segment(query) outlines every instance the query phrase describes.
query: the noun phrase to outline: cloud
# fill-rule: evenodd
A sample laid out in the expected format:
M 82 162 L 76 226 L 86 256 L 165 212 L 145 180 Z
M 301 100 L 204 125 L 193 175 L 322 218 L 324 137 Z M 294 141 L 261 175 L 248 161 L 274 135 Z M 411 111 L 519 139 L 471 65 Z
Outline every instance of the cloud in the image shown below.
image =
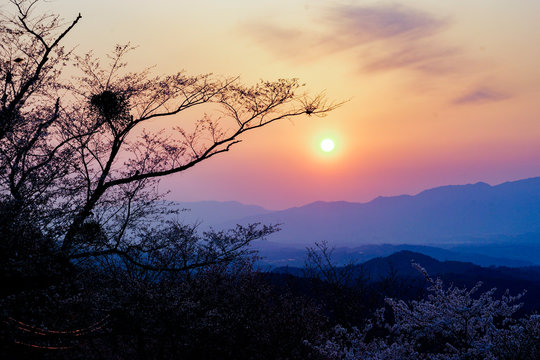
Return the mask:
M 509 94 L 496 91 L 492 89 L 481 87 L 483 88 L 478 88 L 458 98 L 454 99 L 453 103 L 458 105 L 475 104 L 483 103 L 500 101 L 505 100 L 511 97 Z
M 430 36 L 440 31 L 446 22 L 423 12 L 399 5 L 378 5 L 373 7 L 353 6 L 343 6 L 330 9 L 325 16 L 325 20 L 329 22 L 337 36 L 345 40 L 352 46 L 374 41 L 394 39 L 407 40 L 412 40 Z
M 456 64 L 454 60 L 460 52 L 458 48 L 445 45 L 437 36 L 448 26 L 449 21 L 415 9 L 399 5 L 379 5 L 371 7 L 359 7 L 347 6 L 335 8 L 327 14 L 326 18 L 333 25 L 334 33 L 338 33 L 342 43 L 359 49 L 359 61 L 363 70 L 370 72 L 385 71 L 397 69 L 406 69 L 426 73 L 445 73 L 453 70 Z
M 318 55 L 322 49 L 317 49 L 317 45 L 320 41 L 320 36 L 308 33 L 299 29 L 285 27 L 268 23 L 251 23 L 245 25 L 241 32 L 248 33 L 250 37 L 254 38 L 258 44 L 274 53 L 279 58 L 295 59 L 303 62 L 309 60 L 311 56 Z
M 448 25 L 449 21 L 419 10 L 400 5 L 376 5 L 370 6 L 346 5 L 327 8 L 325 12 L 317 18 L 317 25 L 308 29 L 288 28 L 267 22 L 262 22 L 247 24 L 244 29 L 261 44 L 279 57 L 300 62 L 307 62 L 338 52 L 351 51 L 363 71 L 369 72 L 386 71 L 396 69 L 406 69 L 421 72 L 450 72 L 457 66 L 455 59 L 460 52 L 457 48 L 445 45 L 438 36 Z
M 375 53 L 374 55 L 366 54 L 364 61 L 363 69 L 369 72 L 384 71 L 395 69 L 405 69 L 414 70 L 419 72 L 435 74 L 438 73 L 446 73 L 455 71 L 457 58 L 460 53 L 459 49 L 448 47 L 440 47 L 429 43 L 425 43 L 421 45 L 415 44 L 408 44 L 407 46 L 395 47 L 384 52 Z

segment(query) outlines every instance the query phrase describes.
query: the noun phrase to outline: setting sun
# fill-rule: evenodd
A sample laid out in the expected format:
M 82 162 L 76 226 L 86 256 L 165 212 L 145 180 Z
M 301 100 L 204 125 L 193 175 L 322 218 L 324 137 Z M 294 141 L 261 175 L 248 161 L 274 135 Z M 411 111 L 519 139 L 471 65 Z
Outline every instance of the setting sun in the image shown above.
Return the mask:
M 334 150 L 335 146 L 335 144 L 333 140 L 328 138 L 324 139 L 323 139 L 320 144 L 320 148 L 325 152 L 330 152 Z

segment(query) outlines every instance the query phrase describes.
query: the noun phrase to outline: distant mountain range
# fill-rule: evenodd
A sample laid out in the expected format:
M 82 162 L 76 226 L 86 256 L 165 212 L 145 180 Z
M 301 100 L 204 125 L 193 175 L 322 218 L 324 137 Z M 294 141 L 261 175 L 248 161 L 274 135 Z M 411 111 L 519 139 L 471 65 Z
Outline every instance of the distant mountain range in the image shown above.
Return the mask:
M 178 203 L 178 207 L 190 208 L 191 212 L 182 212 L 179 216 L 185 222 L 203 221 L 203 227 L 211 225 L 218 228 L 229 228 L 239 224 L 258 222 L 265 224 L 281 224 L 281 231 L 269 237 L 268 242 L 256 244 L 262 253 L 274 258 L 273 266 L 282 261 L 292 263 L 300 260 L 300 252 L 305 253 L 305 246 L 311 246 L 316 242 L 326 241 L 330 244 L 363 260 L 386 254 L 394 245 L 409 244 L 403 248 L 396 247 L 392 250 L 419 250 L 412 245 L 424 245 L 422 252 L 440 259 L 474 261 L 483 265 L 496 265 L 519 266 L 540 262 L 540 177 L 516 181 L 507 182 L 494 186 L 481 182 L 474 184 L 446 186 L 426 190 L 416 195 L 406 195 L 387 197 L 379 197 L 367 203 L 337 202 L 317 202 L 280 211 L 270 211 L 260 207 L 232 202 L 212 202 Z M 365 247 L 374 244 L 379 247 Z
M 406 195 L 390 197 L 379 197 L 368 203 L 330 202 L 317 202 L 300 207 L 251 216 L 228 222 L 228 224 L 257 222 L 282 224 L 282 231 L 272 236 L 271 240 L 285 244 L 309 244 L 325 240 L 335 245 L 344 246 L 357 246 L 361 244 L 399 243 L 420 244 L 456 244 L 470 241 L 474 238 L 486 238 L 498 236 L 514 236 L 527 233 L 540 233 L 540 177 L 491 186 L 485 183 L 440 187 L 424 191 L 414 196 Z

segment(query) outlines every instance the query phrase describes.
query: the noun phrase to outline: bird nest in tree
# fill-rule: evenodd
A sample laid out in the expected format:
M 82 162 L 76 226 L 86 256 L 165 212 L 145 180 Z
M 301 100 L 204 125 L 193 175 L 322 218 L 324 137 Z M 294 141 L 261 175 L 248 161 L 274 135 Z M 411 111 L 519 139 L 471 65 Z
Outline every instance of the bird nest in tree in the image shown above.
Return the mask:
M 129 108 L 128 100 L 126 98 L 123 94 L 109 90 L 105 90 L 100 93 L 92 95 L 90 99 L 90 104 L 99 114 L 103 119 L 109 122 L 113 120 L 120 120 L 128 118 Z

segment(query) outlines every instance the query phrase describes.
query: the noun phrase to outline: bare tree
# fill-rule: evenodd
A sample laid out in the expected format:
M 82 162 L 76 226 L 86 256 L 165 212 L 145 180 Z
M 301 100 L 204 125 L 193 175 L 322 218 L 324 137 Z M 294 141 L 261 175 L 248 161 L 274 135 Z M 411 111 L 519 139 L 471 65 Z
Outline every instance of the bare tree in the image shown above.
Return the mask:
M 144 262 L 153 256 L 139 255 L 164 251 L 173 255 L 169 241 L 158 241 L 146 231 L 152 216 L 159 216 L 164 210 L 155 186 L 161 177 L 184 171 L 207 159 L 228 151 L 242 140 L 243 134 L 281 120 L 307 115 L 323 116 L 341 104 L 328 103 L 323 95 L 308 96 L 297 79 L 282 79 L 275 81 L 261 81 L 253 86 L 245 86 L 236 78 L 224 78 L 210 74 L 191 76 L 181 72 L 167 76 L 152 76 L 149 70 L 130 73 L 124 60 L 126 53 L 133 49 L 130 45 L 117 45 L 105 65 L 91 53 L 81 56 L 74 56 L 59 45 L 82 18 L 79 14 L 72 22 L 64 24 L 58 16 L 33 16 L 33 10 L 38 0 L 11 0 L 15 13 L 2 19 L 0 68 L 4 81 L 0 119 L 0 192 L 4 202 L 15 202 L 20 209 L 24 208 L 44 234 L 54 239 L 64 257 L 79 261 L 90 257 L 117 256 L 130 263 L 149 268 L 161 268 Z M 220 259 L 227 259 L 249 241 L 276 231 L 274 227 L 251 227 L 232 230 L 242 240 L 238 242 L 215 241 L 211 247 L 221 242 L 221 255 L 200 262 L 201 266 Z M 61 71 L 72 59 L 81 75 L 67 81 L 61 79 Z M 163 131 L 152 131 L 146 124 L 161 123 Z M 208 238 L 217 239 L 215 231 Z M 188 267 L 197 266 L 197 262 L 191 262 Z M 155 230 L 150 234 L 167 232 Z M 171 270 L 182 270 L 175 265 Z
M 73 346 L 107 328 L 125 293 L 114 291 L 120 278 L 139 279 L 142 287 L 152 288 L 169 276 L 180 281 L 213 266 L 228 268 L 229 264 L 250 254 L 247 244 L 278 230 L 276 226 L 247 225 L 224 231 L 199 232 L 196 226 L 162 220 L 171 212 L 156 186 L 161 177 L 184 171 L 231 148 L 242 141 L 243 134 L 275 122 L 305 115 L 322 116 L 340 105 L 326 102 L 323 95 L 308 96 L 297 79 L 262 81 L 252 86 L 243 85 L 238 79 L 205 74 L 192 76 L 182 72 L 166 76 L 154 76 L 149 69 L 132 73 L 124 60 L 133 46 L 119 44 L 103 63 L 91 53 L 79 57 L 61 44 L 81 20 L 80 14 L 67 23 L 56 15 L 39 15 L 39 0 L 11 0 L 0 16 L 0 268 L 4 278 L 0 302 L 4 314 L 0 338 L 33 348 L 62 349 Z M 62 71 L 72 64 L 80 72 L 69 79 Z
M 0 19 L 0 67 L 4 81 L 1 98 L 0 121 L 0 140 L 28 124 L 24 118 L 33 107 L 39 107 L 43 109 L 55 109 L 49 119 L 43 117 L 37 129 L 25 129 L 34 131 L 32 139 L 40 137 L 40 132 L 44 131 L 52 124 L 57 113 L 57 105 L 49 99 L 43 104 L 43 97 L 49 98 L 58 84 L 57 80 L 60 75 L 63 63 L 69 59 L 70 52 L 66 52 L 60 43 L 81 19 L 80 13 L 71 24 L 64 26 L 59 16 L 51 15 L 32 16 L 32 9 L 38 1 L 34 0 L 9 0 L 16 10 L 15 14 L 10 15 L 2 15 Z

